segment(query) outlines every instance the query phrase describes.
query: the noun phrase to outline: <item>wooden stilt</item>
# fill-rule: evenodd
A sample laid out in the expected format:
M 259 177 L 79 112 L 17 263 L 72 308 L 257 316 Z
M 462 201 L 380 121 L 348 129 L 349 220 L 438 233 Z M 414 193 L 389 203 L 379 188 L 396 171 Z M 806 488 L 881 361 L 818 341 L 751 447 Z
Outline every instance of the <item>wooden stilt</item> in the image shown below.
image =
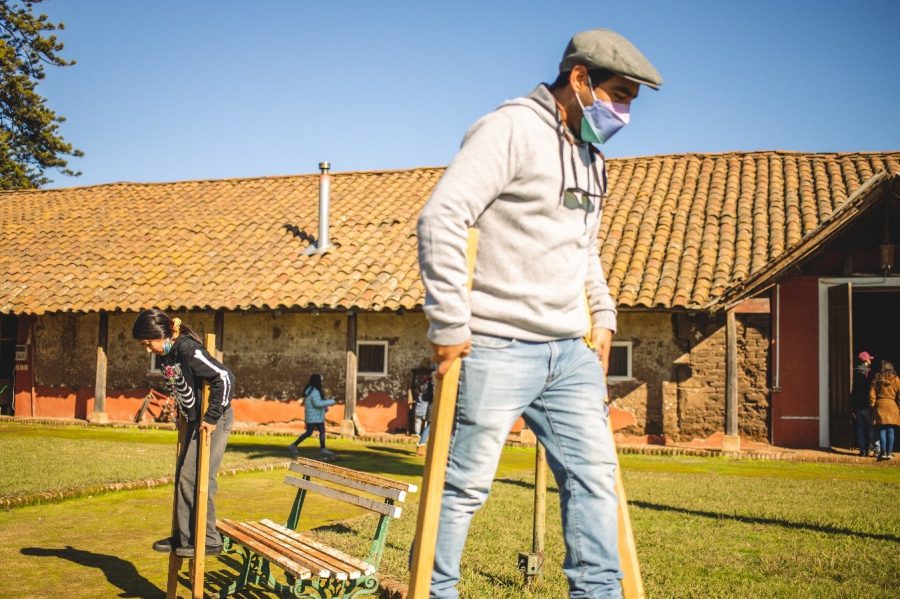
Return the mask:
M 621 467 L 617 467 L 615 479 L 618 502 L 618 545 L 620 557 L 620 565 L 623 575 L 622 584 L 624 599 L 644 599 L 645 597 L 636 548 L 624 487 L 621 471 Z M 612 422 L 610 417 L 608 423 L 611 437 L 613 435 Z
M 439 516 L 455 410 L 461 364 L 461 359 L 456 359 L 447 373 L 436 381 L 432 409 L 432 416 L 422 484 L 413 553 L 411 564 L 408 597 L 412 599 L 424 599 L 428 597 L 433 566 Z M 469 233 L 467 252 L 469 275 L 468 287 L 471 288 L 477 245 L 477 230 L 471 229 Z
M 615 475 L 615 485 L 618 502 L 617 509 L 618 532 L 617 530 L 620 565 L 623 574 L 622 585 L 624 599 L 644 599 L 645 597 L 633 533 L 621 471 L 621 467 L 617 464 Z M 610 436 L 614 443 L 612 420 L 611 415 L 607 420 Z M 590 347 L 595 348 L 590 336 L 593 326 L 592 321 L 589 332 L 585 339 Z M 585 307 L 588 312 L 589 322 L 591 317 L 586 293 L 585 296 Z
M 179 461 L 183 447 L 186 441 L 187 427 L 185 419 L 179 414 L 176 420 L 176 424 L 178 433 L 176 447 L 176 462 L 175 485 L 172 512 L 171 538 L 175 541 L 178 530 L 176 511 L 178 491 L 178 486 L 177 482 L 180 468 Z M 176 599 L 177 595 L 178 575 L 181 569 L 184 559 L 176 555 L 174 551 L 169 554 L 167 587 L 166 594 L 167 599 Z
M 209 486 L 209 463 L 211 434 L 200 427 L 198 433 L 198 456 L 197 479 L 195 502 L 194 558 L 191 576 L 192 582 L 192 595 L 194 599 L 202 599 L 204 595 L 205 553 L 205 546 L 207 522 L 207 506 Z M 202 392 L 201 417 L 205 414 L 209 404 L 209 398 L 210 392 L 208 384 L 204 383 Z M 216 336 L 208 333 L 205 337 L 205 347 L 211 355 L 216 356 Z

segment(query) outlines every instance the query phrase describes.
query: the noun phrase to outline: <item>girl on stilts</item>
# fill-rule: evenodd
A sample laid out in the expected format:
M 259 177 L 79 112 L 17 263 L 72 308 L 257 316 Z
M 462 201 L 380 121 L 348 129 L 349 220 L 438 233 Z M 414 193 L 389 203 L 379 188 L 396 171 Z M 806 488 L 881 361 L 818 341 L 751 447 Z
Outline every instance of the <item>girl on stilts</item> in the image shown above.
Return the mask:
M 168 553 L 173 551 L 181 557 L 194 557 L 194 529 L 199 433 L 201 429 L 211 432 L 209 464 L 209 482 L 205 555 L 215 555 L 222 552 L 222 539 L 215 527 L 216 519 L 214 499 L 217 488 L 216 474 L 222 460 L 234 419 L 231 403 L 234 386 L 234 374 L 209 354 L 202 344 L 199 337 L 178 318 L 172 319 L 159 309 L 147 309 L 139 314 L 133 326 L 133 336 L 147 351 L 160 356 L 160 367 L 170 394 L 176 399 L 180 414 L 187 422 L 187 435 L 176 465 L 176 510 L 177 530 L 173 536 L 156 541 L 152 546 L 155 551 Z M 201 395 L 203 382 L 208 383 L 210 391 L 208 409 L 201 414 Z

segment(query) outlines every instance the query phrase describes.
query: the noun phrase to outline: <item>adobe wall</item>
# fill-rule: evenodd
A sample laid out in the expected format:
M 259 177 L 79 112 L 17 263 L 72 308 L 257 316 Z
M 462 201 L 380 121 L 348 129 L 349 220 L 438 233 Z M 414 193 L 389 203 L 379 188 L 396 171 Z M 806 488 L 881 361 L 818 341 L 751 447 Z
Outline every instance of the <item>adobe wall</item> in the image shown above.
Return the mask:
M 614 340 L 633 341 L 633 380 L 610 383 L 610 392 L 617 406 L 634 414 L 636 423 L 622 433 L 655 441 L 664 438 L 680 441 L 704 439 L 724 430 L 725 354 L 724 315 L 625 311 L 619 314 L 619 330 Z M 301 427 L 303 408 L 297 401 L 311 373 L 322 373 L 326 393 L 339 401 L 326 415 L 331 422 L 342 421 L 345 384 L 347 313 L 229 312 L 224 315 L 224 361 L 236 374 L 235 414 L 240 422 Z M 37 415 L 85 418 L 93 408 L 98 314 L 54 314 L 35 318 L 35 382 Z M 421 312 L 398 315 L 394 313 L 364 313 L 357 316 L 357 339 L 388 341 L 388 376 L 358 378 L 358 414 L 364 427 L 372 431 L 405 431 L 408 425 L 407 388 L 411 369 L 426 364 L 431 352 L 426 337 L 427 321 Z M 768 373 L 769 351 L 769 314 L 739 315 L 737 319 L 740 399 L 740 433 L 755 440 L 767 440 L 769 428 Z M 153 380 L 148 374 L 151 357 L 130 337 L 134 314 L 110 314 L 107 413 L 112 420 L 128 420 Z M 213 329 L 213 312 L 176 313 L 200 335 Z
M 725 394 L 725 341 L 724 314 L 645 312 L 621 311 L 619 315 L 619 328 L 614 341 L 632 341 L 633 381 L 610 382 L 610 394 L 616 401 L 615 405 L 634 414 L 636 423 L 620 432 L 627 436 L 643 436 L 653 442 L 658 436 L 675 441 L 705 439 L 724 430 Z M 769 421 L 769 391 L 768 376 L 770 333 L 768 314 L 737 314 L 737 330 L 739 393 L 739 430 L 741 435 L 759 441 L 767 441 Z
M 273 311 L 224 314 L 223 360 L 236 375 L 234 408 L 238 420 L 247 423 L 302 427 L 303 408 L 298 402 L 311 373 L 322 373 L 326 393 L 340 402 L 329 410 L 327 418 L 334 423 L 344 419 L 347 313 L 301 313 Z M 93 408 L 99 318 L 97 314 L 50 314 L 35 318 L 34 360 L 36 416 L 86 418 Z M 426 362 L 431 353 L 425 335 L 427 324 L 422 313 L 357 315 L 357 340 L 386 340 L 388 344 L 388 376 L 358 378 L 357 393 L 360 419 L 367 429 L 378 432 L 407 430 L 407 389 L 410 370 Z M 150 374 L 150 355 L 130 336 L 135 314 L 109 314 L 107 394 L 106 409 L 110 420 L 127 420 L 132 417 L 151 384 L 159 385 L 160 379 Z M 214 328 L 213 312 L 172 312 L 201 336 Z
M 676 404 L 677 432 L 670 435 L 677 440 L 703 439 L 725 429 L 725 362 L 726 346 L 724 313 L 713 316 L 702 313 L 673 315 L 675 336 L 684 353 L 675 360 L 675 386 L 670 387 L 668 401 Z M 739 434 L 757 441 L 767 441 L 769 426 L 769 394 L 770 314 L 736 314 L 736 323 L 738 362 L 738 388 Z

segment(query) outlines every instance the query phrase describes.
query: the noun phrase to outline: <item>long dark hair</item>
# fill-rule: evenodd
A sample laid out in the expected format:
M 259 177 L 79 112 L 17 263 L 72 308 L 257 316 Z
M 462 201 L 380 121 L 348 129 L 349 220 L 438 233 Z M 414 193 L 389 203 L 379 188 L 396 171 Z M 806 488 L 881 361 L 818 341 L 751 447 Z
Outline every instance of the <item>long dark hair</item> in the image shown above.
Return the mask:
M 174 327 L 174 320 L 162 311 L 155 308 L 143 310 L 138 315 L 133 326 L 132 333 L 134 339 L 142 340 L 147 339 L 164 339 L 173 337 Z M 179 334 L 188 336 L 201 343 L 200 337 L 186 325 L 182 323 L 179 328 Z
M 317 373 L 311 375 L 307 384 L 304 390 L 304 395 L 307 395 L 310 388 L 313 388 L 319 391 L 320 396 L 324 397 L 324 392 L 322 386 L 322 375 Z
M 874 382 L 876 393 L 880 393 L 885 386 L 893 382 L 896 377 L 895 369 L 892 363 L 888 361 L 883 361 L 881 365 L 881 369 L 875 377 Z

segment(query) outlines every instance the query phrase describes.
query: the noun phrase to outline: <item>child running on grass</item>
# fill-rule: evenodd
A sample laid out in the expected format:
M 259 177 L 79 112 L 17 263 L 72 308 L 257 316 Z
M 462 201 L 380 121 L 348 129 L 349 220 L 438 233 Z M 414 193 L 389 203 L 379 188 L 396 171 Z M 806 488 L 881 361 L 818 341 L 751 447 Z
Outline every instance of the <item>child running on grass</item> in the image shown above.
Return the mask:
M 335 399 L 325 399 L 322 384 L 322 374 L 312 374 L 304 391 L 304 397 L 306 431 L 287 447 L 293 456 L 299 454 L 298 445 L 312 435 L 314 431 L 319 431 L 320 453 L 327 456 L 334 453 L 325 448 L 326 438 L 324 423 L 326 408 L 335 403 Z
M 231 403 L 234 386 L 234 374 L 210 355 L 201 343 L 200 338 L 178 318 L 172 319 L 159 309 L 147 309 L 139 314 L 133 326 L 133 336 L 150 353 L 160 355 L 160 367 L 170 394 L 176 399 L 180 414 L 187 420 L 187 435 L 176 465 L 176 509 L 177 530 L 173 536 L 156 541 L 152 546 L 155 551 L 167 553 L 174 551 L 181 557 L 194 557 L 194 541 L 193 536 L 199 430 L 211 431 L 209 465 L 209 481 L 205 551 L 206 555 L 216 555 L 222 552 L 222 539 L 215 527 L 216 518 L 214 500 L 217 487 L 216 474 L 221 463 L 234 418 Z M 208 382 L 210 390 L 209 404 L 205 413 L 201 414 L 202 382 Z

